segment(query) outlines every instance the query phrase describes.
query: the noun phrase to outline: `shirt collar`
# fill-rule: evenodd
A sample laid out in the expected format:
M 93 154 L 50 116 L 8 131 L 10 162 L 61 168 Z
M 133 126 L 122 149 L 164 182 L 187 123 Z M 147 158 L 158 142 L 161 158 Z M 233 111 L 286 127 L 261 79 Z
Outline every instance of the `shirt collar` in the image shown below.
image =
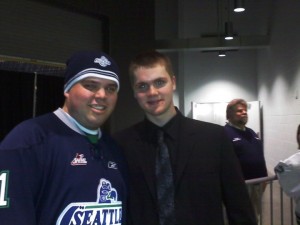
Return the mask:
M 85 130 L 81 129 L 78 125 L 78 122 L 61 108 L 58 108 L 58 109 L 54 111 L 54 114 L 63 122 L 69 127 L 73 130 L 80 134 L 85 135 L 87 133 L 92 134 L 92 135 L 96 133 L 96 135 L 98 132 L 98 138 L 100 139 L 102 135 L 101 129 L 99 128 L 95 133 L 89 132 L 89 130 L 85 128 Z
M 181 114 L 179 110 L 176 107 L 176 115 L 170 120 L 162 127 L 157 126 L 145 117 L 144 121 L 147 132 L 147 136 L 150 141 L 152 140 L 156 140 L 156 134 L 159 129 L 163 130 L 165 134 L 169 137 L 173 139 L 175 139 L 177 138 L 178 130 L 179 130 Z
M 237 126 L 236 126 L 230 122 L 226 123 L 229 125 L 230 125 L 230 126 L 235 128 L 239 130 L 245 131 L 246 129 L 246 127 L 242 128 L 241 128 Z
M 176 108 L 176 115 L 166 124 L 162 127 L 163 131 L 171 138 L 175 140 L 178 136 L 178 134 L 180 123 L 181 114 Z

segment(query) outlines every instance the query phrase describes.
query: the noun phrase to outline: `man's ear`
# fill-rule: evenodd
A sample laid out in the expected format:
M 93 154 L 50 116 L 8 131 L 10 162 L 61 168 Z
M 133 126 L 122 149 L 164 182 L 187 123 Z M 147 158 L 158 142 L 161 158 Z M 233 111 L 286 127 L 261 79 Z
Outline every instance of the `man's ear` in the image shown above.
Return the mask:
M 176 89 L 176 77 L 174 76 L 172 76 L 171 81 L 172 79 L 173 91 L 177 90 Z

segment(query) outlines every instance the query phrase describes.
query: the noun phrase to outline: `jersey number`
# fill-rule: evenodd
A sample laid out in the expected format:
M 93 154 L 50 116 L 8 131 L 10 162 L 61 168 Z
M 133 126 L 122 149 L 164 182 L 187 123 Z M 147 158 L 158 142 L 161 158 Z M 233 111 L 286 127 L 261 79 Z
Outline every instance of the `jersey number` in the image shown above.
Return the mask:
M 9 172 L 7 171 L 1 171 L 0 174 L 0 208 L 4 207 L 8 207 L 9 205 L 9 199 L 7 197 L 8 181 Z

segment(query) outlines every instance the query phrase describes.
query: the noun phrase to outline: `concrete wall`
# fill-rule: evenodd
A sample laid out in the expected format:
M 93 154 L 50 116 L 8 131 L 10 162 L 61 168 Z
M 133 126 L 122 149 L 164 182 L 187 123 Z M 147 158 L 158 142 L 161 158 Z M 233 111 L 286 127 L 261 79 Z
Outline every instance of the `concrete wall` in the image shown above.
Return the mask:
M 258 97 L 263 104 L 264 140 L 265 153 L 268 165 L 271 169 L 276 165 L 279 160 L 283 159 L 297 151 L 296 133 L 298 124 L 300 124 L 300 104 L 299 100 L 300 84 L 300 29 L 299 25 L 300 17 L 299 11 L 300 7 L 300 1 L 288 0 L 286 1 L 275 1 L 271 33 L 271 44 L 269 50 L 260 51 L 258 57 Z
M 224 58 L 218 57 L 216 53 L 186 52 L 184 56 L 184 91 L 184 113 L 189 116 L 191 111 L 191 102 L 227 102 L 234 98 L 243 98 L 248 101 L 252 101 L 257 100 L 257 78 L 256 55 L 256 50 L 249 51 L 241 51 L 233 53 Z

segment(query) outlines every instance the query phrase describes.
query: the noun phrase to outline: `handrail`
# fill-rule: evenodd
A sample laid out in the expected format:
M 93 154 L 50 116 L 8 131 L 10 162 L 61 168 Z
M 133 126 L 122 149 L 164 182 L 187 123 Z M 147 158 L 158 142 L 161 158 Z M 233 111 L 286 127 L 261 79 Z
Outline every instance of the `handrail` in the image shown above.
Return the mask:
M 263 197 L 260 200 L 260 206 L 258 207 L 254 204 L 257 217 L 259 225 L 274 225 L 275 220 L 277 224 L 284 225 L 288 224 L 290 225 L 294 225 L 295 218 L 294 211 L 294 206 L 293 199 L 284 194 L 283 190 L 280 186 L 279 182 L 273 182 L 279 180 L 275 173 L 275 175 L 253 179 L 245 180 L 245 184 L 249 187 L 259 185 L 258 189 L 261 193 Z
M 258 184 L 263 182 L 274 181 L 272 180 L 277 180 L 277 176 L 275 175 L 273 175 L 271 176 L 259 178 L 251 179 L 245 181 L 246 184 Z

